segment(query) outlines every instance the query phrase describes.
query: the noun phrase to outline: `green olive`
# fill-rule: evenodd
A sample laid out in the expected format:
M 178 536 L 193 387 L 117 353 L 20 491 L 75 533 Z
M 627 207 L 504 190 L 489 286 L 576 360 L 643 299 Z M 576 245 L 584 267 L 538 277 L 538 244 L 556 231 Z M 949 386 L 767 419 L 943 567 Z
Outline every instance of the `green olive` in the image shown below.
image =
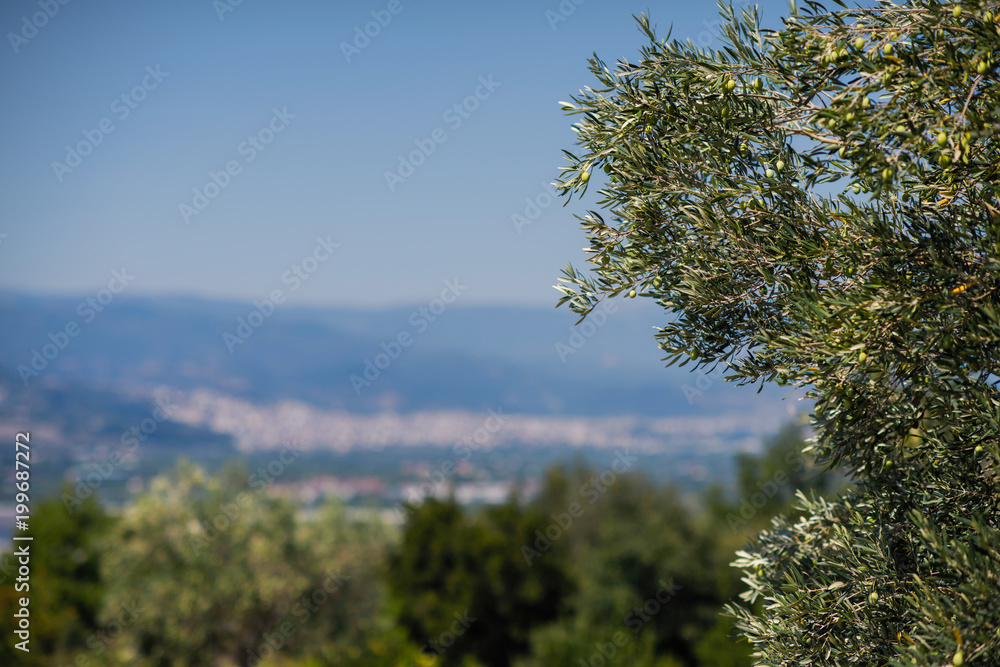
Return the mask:
M 866 42 L 865 41 L 862 37 L 857 37 L 854 42 L 854 47 L 858 50 L 862 50 L 864 47 Z
M 944 147 L 947 143 L 947 137 L 945 133 L 941 132 L 936 136 L 936 142 L 939 147 Z
M 659 288 L 662 284 L 662 280 L 658 277 L 654 277 L 652 283 L 655 288 Z
M 580 175 L 579 179 L 580 177 L 581 182 L 586 183 L 590 180 L 590 176 L 589 172 L 585 171 L 583 171 Z
M 892 179 L 893 175 L 893 171 L 889 168 L 885 168 L 882 172 L 882 176 L 883 180 L 888 181 Z
M 941 167 L 946 167 L 950 165 L 952 161 L 950 156 L 944 153 L 939 156 L 938 162 Z
M 861 192 L 861 188 L 859 184 L 854 184 L 852 188 L 854 194 L 858 194 Z
M 772 178 L 774 177 L 774 173 L 773 169 L 768 168 L 765 172 L 766 179 L 767 178 Z
M 871 103 L 869 98 L 867 96 L 862 99 L 862 100 L 861 104 L 862 108 L 866 109 L 869 108 Z
M 635 298 L 637 294 L 636 289 L 635 291 L 634 289 L 629 291 L 628 296 L 630 298 Z
M 964 664 L 964 657 L 963 653 L 960 648 L 954 655 L 952 659 L 952 664 L 955 667 L 962 667 Z
M 974 450 L 974 454 L 977 456 L 981 456 L 984 452 L 984 448 L 980 445 L 977 445 Z
M 887 43 L 888 44 L 885 44 L 883 48 L 883 52 L 885 55 L 889 55 L 892 53 L 893 49 L 892 45 Z
M 953 16 L 956 20 L 960 18 L 962 14 L 962 10 L 961 6 L 956 4 L 953 8 L 952 12 Z
M 754 89 L 758 90 L 758 91 L 762 89 L 763 87 L 763 83 L 762 79 L 758 77 L 754 81 L 753 85 Z
M 725 88 L 726 90 L 731 92 L 732 91 L 736 88 L 736 81 L 732 79 L 728 79 L 725 84 Z
M 785 168 L 785 164 L 783 160 L 778 160 L 775 165 L 776 170 L 781 171 Z
M 868 602 L 873 605 L 878 602 L 879 598 L 878 594 L 874 591 L 872 591 L 868 597 Z
M 976 69 L 977 73 L 981 75 L 986 73 L 988 67 L 986 61 L 981 61 L 977 64 Z
M 867 357 L 866 352 L 862 350 L 858 355 L 858 359 L 859 363 L 863 363 L 866 361 Z
M 845 146 L 841 146 L 838 152 L 839 157 L 843 159 L 844 158 L 845 158 L 847 154 L 847 150 Z

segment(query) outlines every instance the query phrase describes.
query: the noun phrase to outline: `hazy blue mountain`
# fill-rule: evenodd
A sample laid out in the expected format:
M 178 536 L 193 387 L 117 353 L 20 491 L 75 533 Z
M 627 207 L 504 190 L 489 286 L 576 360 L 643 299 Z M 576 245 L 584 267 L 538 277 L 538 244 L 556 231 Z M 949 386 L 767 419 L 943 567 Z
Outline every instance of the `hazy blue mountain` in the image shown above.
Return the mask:
M 106 388 L 167 386 L 176 389 L 210 388 L 261 403 L 293 397 L 323 407 L 368 413 L 388 409 L 402 412 L 446 408 L 478 410 L 501 404 L 511 411 L 539 414 L 614 415 L 676 415 L 747 409 L 760 400 L 774 401 L 779 394 L 756 397 L 753 389 L 728 387 L 719 380 L 699 380 L 706 393 L 692 403 L 685 397 L 684 384 L 694 386 L 699 376 L 681 368 L 664 369 L 652 329 L 666 317 L 653 303 L 625 300 L 597 326 L 573 329 L 575 317 L 568 309 L 451 305 L 430 322 L 432 314 L 414 307 L 379 310 L 279 306 L 268 317 L 253 315 L 256 326 L 237 327 L 255 311 L 253 304 L 182 297 L 117 297 L 99 313 L 82 298 L 35 296 L 0 292 L 0 363 L 10 374 L 44 360 L 33 353 L 52 353 L 58 344 L 66 345 L 37 377 L 31 376 L 27 384 L 59 380 Z M 389 365 L 383 369 L 368 366 L 370 385 L 352 385 L 351 376 L 365 378 L 366 361 Z M 384 342 L 393 355 L 401 333 L 412 341 L 393 360 L 381 347 Z M 76 323 L 80 333 L 71 339 L 62 335 L 69 323 Z
M 0 368 L 0 423 L 6 428 L 15 427 L 19 430 L 28 430 L 44 425 L 46 432 L 58 435 L 59 441 L 45 443 L 66 450 L 98 444 L 120 447 L 123 436 L 133 427 L 157 415 L 155 402 L 144 399 L 132 399 L 113 392 L 93 388 L 86 385 L 54 377 L 47 377 L 25 386 L 19 377 L 8 368 Z M 160 447 L 182 449 L 212 447 L 227 449 L 231 447 L 231 438 L 227 435 L 173 421 L 166 418 L 156 419 L 156 437 L 143 440 Z M 35 453 L 45 456 L 45 450 Z

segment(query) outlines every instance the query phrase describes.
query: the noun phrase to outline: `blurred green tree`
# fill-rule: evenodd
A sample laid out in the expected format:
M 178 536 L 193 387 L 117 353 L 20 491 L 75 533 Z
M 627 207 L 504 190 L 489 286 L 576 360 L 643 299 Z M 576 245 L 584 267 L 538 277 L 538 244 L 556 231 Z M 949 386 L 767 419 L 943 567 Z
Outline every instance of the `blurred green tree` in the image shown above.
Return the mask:
M 71 516 L 57 499 L 42 501 L 33 508 L 27 534 L 31 536 L 28 590 L 16 591 L 15 586 L 18 566 L 17 559 L 13 559 L 11 572 L 0 588 L 0 615 L 9 621 L 17 607 L 17 598 L 28 597 L 29 603 L 31 640 L 29 644 L 30 654 L 13 647 L 19 640 L 12 632 L 6 632 L 0 642 L 0 664 L 48 665 L 58 661 L 72 662 L 77 654 L 89 652 L 90 646 L 100 645 L 98 632 L 102 629 L 98 618 L 104 590 L 100 572 L 101 553 L 99 541 L 112 527 L 113 521 L 93 497 L 84 501 Z
M 761 529 L 767 525 L 773 516 L 783 512 L 793 516 L 796 511 L 792 504 L 797 492 L 827 496 L 845 490 L 848 482 L 846 475 L 817 464 L 813 458 L 803 453 L 807 443 L 803 435 L 803 425 L 797 422 L 787 423 L 776 435 L 765 441 L 761 455 L 743 453 L 737 454 L 736 505 L 727 512 L 726 520 L 731 529 L 748 525 Z
M 379 590 L 375 578 L 384 543 L 381 531 L 349 523 L 338 509 L 330 509 L 312 524 L 298 522 L 294 506 L 267 493 L 267 486 L 238 466 L 228 466 L 217 478 L 184 461 L 169 474 L 153 479 L 148 490 L 127 507 L 107 540 L 102 569 L 109 588 L 102 615 L 112 621 L 124 607 L 135 612 L 122 622 L 122 637 L 112 646 L 115 660 L 129 665 L 184 665 L 257 664 L 277 656 L 292 656 L 318 650 L 328 641 L 356 632 L 359 614 L 372 613 Z
M 468 517 L 452 498 L 445 501 L 426 499 L 418 508 L 410 507 L 401 543 L 391 558 L 388 579 L 400 624 L 426 653 L 440 656 L 442 665 L 458 665 L 469 655 L 488 667 L 508 667 L 513 658 L 528 651 L 530 631 L 556 618 L 573 586 L 567 574 L 562 549 L 555 548 L 536 559 L 525 558 L 522 549 L 527 545 L 538 546 L 539 536 L 549 527 L 539 514 L 521 508 L 515 500 Z
M 540 630 L 534 638 L 532 659 L 524 665 L 561 665 L 576 667 L 581 663 L 590 664 L 594 657 L 619 665 L 654 665 L 667 658 L 679 664 L 696 665 L 696 645 L 715 624 L 726 598 L 719 586 L 718 572 L 723 571 L 733 552 L 718 549 L 719 526 L 711 522 L 712 517 L 695 509 L 696 502 L 684 500 L 673 486 L 657 486 L 639 473 L 617 475 L 610 484 L 593 485 L 603 472 L 578 462 L 549 470 L 532 508 L 556 524 L 576 502 L 581 509 L 559 539 L 568 553 L 571 576 L 580 583 L 557 626 Z M 731 642 L 727 643 L 738 653 L 742 651 Z

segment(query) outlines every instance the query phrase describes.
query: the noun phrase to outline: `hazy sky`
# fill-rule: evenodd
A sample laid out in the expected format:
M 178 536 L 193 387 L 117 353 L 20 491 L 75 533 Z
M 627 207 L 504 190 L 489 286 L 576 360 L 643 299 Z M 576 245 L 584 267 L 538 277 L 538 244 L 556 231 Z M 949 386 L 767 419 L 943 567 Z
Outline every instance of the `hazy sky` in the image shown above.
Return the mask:
M 484 3 L 384 0 L 361 2 L 194 0 L 160 1 L 7 0 L 0 9 L 0 77 L 3 93 L 0 166 L 0 287 L 21 291 L 83 293 L 106 286 L 124 267 L 129 294 L 180 293 L 250 301 L 281 288 L 295 303 L 382 306 L 428 301 L 455 277 L 467 286 L 464 303 L 554 304 L 558 294 L 551 288 L 566 261 L 580 262 L 585 239 L 571 214 L 584 210 L 576 200 L 566 209 L 545 194 L 575 136 L 558 103 L 593 82 L 585 61 L 595 51 L 605 60 L 634 59 L 643 40 L 631 16 L 648 10 L 662 34 L 718 46 L 717 9 L 712 3 L 591 0 Z M 761 2 L 765 26 L 778 27 L 787 2 Z M 544 204 L 531 225 L 516 230 L 511 215 L 531 213 L 525 198 Z

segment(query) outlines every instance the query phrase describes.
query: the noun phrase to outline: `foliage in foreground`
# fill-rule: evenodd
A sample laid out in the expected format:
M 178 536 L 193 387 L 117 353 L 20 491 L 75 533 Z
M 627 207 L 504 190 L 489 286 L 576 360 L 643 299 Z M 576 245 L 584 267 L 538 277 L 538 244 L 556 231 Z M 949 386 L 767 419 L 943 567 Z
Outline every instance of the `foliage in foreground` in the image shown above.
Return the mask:
M 727 564 L 736 548 L 789 503 L 793 489 L 832 490 L 831 479 L 801 458 L 801 429 L 790 425 L 766 445 L 763 456 L 740 455 L 736 494 L 713 488 L 693 507 L 693 499 L 630 472 L 621 475 L 577 463 L 549 469 L 537 498 L 478 510 L 429 499 L 414 509 L 402 530 L 381 524 L 373 515 L 350 516 L 339 502 L 331 501 L 313 514 L 263 492 L 236 466 L 213 476 L 187 463 L 158 478 L 128 506 L 109 515 L 92 497 L 70 515 L 58 500 L 40 504 L 32 516 L 36 553 L 31 577 L 32 653 L 15 650 L 13 633 L 0 640 L 0 663 L 100 667 L 124 665 L 252 665 L 258 667 L 423 667 L 513 665 L 520 667 L 577 667 L 582 663 L 647 667 L 749 667 L 749 647 L 729 639 L 732 621 L 719 615 L 723 604 L 743 588 Z M 0 615 L 11 618 L 17 563 L 8 552 L 0 560 L 0 577 L 7 577 L 0 599 Z
M 15 610 L 21 609 L 17 598 L 29 598 L 30 640 L 28 644 L 29 652 L 18 650 L 14 644 L 22 640 L 8 630 L 0 643 L 0 665 L 50 665 L 52 655 L 63 655 L 90 647 L 100 648 L 107 645 L 107 637 L 99 620 L 105 589 L 100 570 L 101 542 L 113 521 L 93 498 L 88 498 L 70 515 L 60 501 L 54 499 L 41 502 L 33 510 L 30 522 L 32 526 L 28 577 L 21 577 L 19 558 L 5 553 L 0 585 L 0 612 L 10 628 Z
M 724 603 L 744 588 L 727 565 L 736 549 L 780 510 L 787 509 L 795 489 L 833 492 L 839 481 L 802 458 L 802 429 L 792 424 L 767 443 L 763 456 L 739 456 L 739 482 L 733 495 L 718 488 L 709 490 L 695 509 L 673 486 L 658 486 L 637 473 L 615 474 L 612 467 L 600 471 L 579 463 L 549 469 L 537 499 L 474 513 L 448 501 L 426 500 L 411 513 L 393 557 L 388 584 L 402 623 L 416 644 L 446 636 L 455 610 L 478 609 L 475 630 L 449 639 L 443 664 L 456 664 L 473 655 L 483 665 L 530 667 L 577 667 L 587 665 L 746 667 L 750 664 L 748 647 L 729 638 L 733 620 L 719 616 Z
M 133 665 L 172 665 L 180 658 L 186 665 L 255 664 L 271 656 L 311 655 L 329 641 L 368 635 L 379 603 L 376 579 L 387 536 L 378 524 L 362 525 L 349 522 L 335 505 L 311 523 L 300 522 L 291 503 L 267 495 L 266 488 L 249 483 L 246 471 L 232 466 L 216 478 L 189 464 L 182 464 L 169 475 L 154 479 L 149 490 L 127 508 L 109 536 L 102 565 L 108 592 L 104 607 L 108 617 L 125 604 L 139 609 L 115 646 L 117 657 Z
M 669 364 L 727 365 L 731 381 L 802 386 L 816 400 L 811 451 L 822 465 L 843 465 L 857 480 L 856 491 L 835 502 L 802 497 L 799 518 L 778 519 L 736 560 L 749 586 L 745 601 L 764 605 L 759 617 L 740 607 L 731 608 L 763 665 L 996 664 L 1000 659 L 1000 297 L 1000 204 L 998 194 L 1000 99 L 997 72 L 1000 31 L 997 2 L 942 3 L 926 0 L 831 11 L 814 1 L 792 10 L 780 31 L 762 31 L 756 14 L 724 8 L 726 47 L 707 52 L 677 41 L 660 41 L 645 16 L 638 20 L 649 41 L 637 63 L 621 62 L 612 70 L 595 56 L 589 63 L 599 83 L 563 106 L 577 115 L 579 155 L 571 153 L 560 186 L 569 195 L 586 189 L 592 174 L 606 173 L 600 201 L 611 220 L 594 211 L 581 219 L 590 243 L 592 275 L 566 269 L 562 302 L 584 317 L 600 300 L 624 293 L 652 298 L 674 317 L 656 334 Z

